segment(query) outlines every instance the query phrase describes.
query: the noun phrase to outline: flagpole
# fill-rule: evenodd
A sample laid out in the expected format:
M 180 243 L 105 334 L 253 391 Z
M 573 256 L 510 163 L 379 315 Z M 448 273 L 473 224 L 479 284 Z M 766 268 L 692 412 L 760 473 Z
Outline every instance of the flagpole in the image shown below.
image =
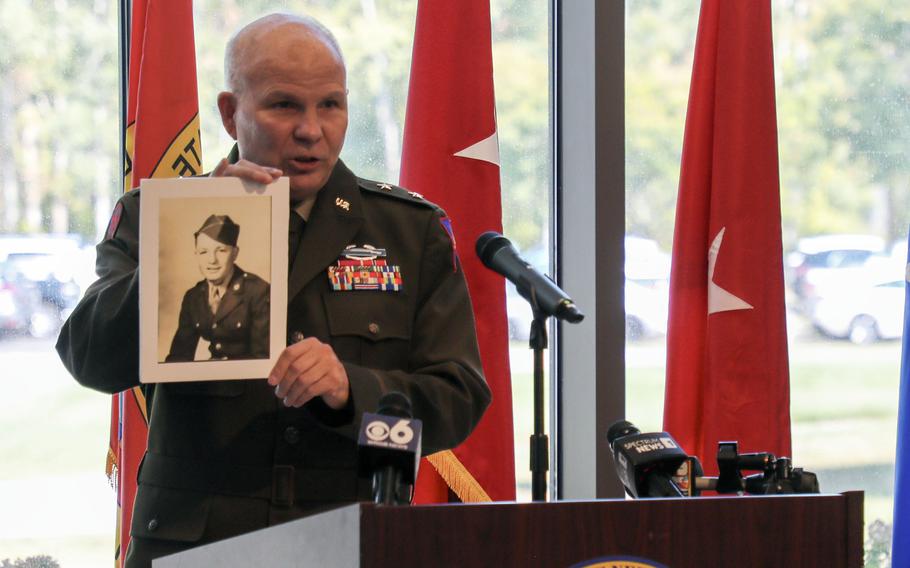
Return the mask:
M 125 161 L 126 152 L 125 141 L 125 136 L 127 123 L 128 99 L 129 63 L 131 0 L 121 0 L 118 2 L 119 38 L 118 60 L 119 66 L 119 127 L 119 152 L 121 168 Z
M 905 268 L 904 297 L 905 301 L 902 340 L 900 375 L 898 393 L 897 439 L 896 445 L 894 483 L 891 565 L 896 568 L 902 568 L 910 565 L 910 547 L 903 536 L 907 529 L 910 506 L 910 232 L 908 232 L 908 250 Z
M 131 35 L 131 0 L 118 0 L 118 38 L 119 42 L 118 57 L 118 72 L 119 138 L 118 142 L 119 154 L 119 187 L 124 186 L 122 181 L 127 157 L 126 135 L 128 107 L 129 58 Z M 122 538 L 123 509 L 120 495 L 123 485 L 121 479 L 123 464 L 120 457 L 120 442 L 121 426 L 124 414 L 122 393 L 112 394 L 111 428 L 113 432 L 117 432 L 114 443 L 109 446 L 109 466 L 108 473 L 115 491 L 116 512 L 115 517 L 115 568 L 123 567 L 125 561 L 126 545 Z

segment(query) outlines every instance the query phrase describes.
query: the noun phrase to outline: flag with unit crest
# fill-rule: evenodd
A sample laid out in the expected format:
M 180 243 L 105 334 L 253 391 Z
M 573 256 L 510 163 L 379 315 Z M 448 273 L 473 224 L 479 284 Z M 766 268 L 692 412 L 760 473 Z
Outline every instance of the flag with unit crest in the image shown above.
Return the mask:
M 201 173 L 201 153 L 192 5 L 191 0 L 133 0 L 132 7 L 126 129 L 124 133 L 124 191 L 130 191 L 144 178 L 189 176 Z M 107 472 L 117 492 L 117 531 L 115 549 L 115 566 L 122 566 L 129 541 L 129 536 L 138 467 L 146 448 L 148 417 L 144 393 L 138 386 L 113 396 L 111 432 Z M 108 229 L 108 236 L 115 232 L 120 212 L 115 211 Z

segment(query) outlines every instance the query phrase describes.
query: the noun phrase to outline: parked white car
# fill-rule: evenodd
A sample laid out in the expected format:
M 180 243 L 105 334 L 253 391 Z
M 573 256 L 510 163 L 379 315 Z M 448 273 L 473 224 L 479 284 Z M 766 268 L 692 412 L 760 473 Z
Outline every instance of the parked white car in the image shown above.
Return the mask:
M 627 340 L 634 340 L 665 335 L 667 330 L 669 290 L 668 280 L 639 282 L 628 278 L 625 281 L 625 335 Z
M 626 278 L 624 294 L 625 302 L 625 329 L 626 339 L 632 341 L 666 334 L 668 314 L 668 284 L 667 280 L 649 281 L 637 281 Z M 508 284 L 506 299 L 508 316 L 509 336 L 511 340 L 528 341 L 532 315 L 532 311 L 527 301 L 518 294 L 513 285 Z
M 788 283 L 796 294 L 799 308 L 810 317 L 819 299 L 843 287 L 846 280 L 854 281 L 854 287 L 869 283 L 869 263 L 875 264 L 886 258 L 884 239 L 873 235 L 836 234 L 805 237 L 798 241 L 796 250 L 787 255 L 786 263 Z
M 670 255 L 661 250 L 657 242 L 651 239 L 632 235 L 625 235 L 625 316 L 626 338 L 631 341 L 665 334 L 667 329 L 668 291 L 670 264 Z M 513 285 L 507 284 L 507 305 L 510 339 L 524 341 L 528 339 L 532 315 L 530 307 L 525 299 L 520 296 Z M 548 273 L 548 258 L 546 248 L 538 245 L 523 254 L 524 258 L 541 272 Z
M 84 288 L 82 274 L 91 272 L 92 263 L 86 254 L 92 249 L 80 247 L 80 237 L 73 235 L 26 235 L 4 234 L 0 236 L 0 331 L 11 333 L 26 332 L 37 337 L 49 337 L 56 334 L 61 323 L 78 300 Z
M 819 299 L 816 303 L 812 318 L 813 325 L 820 331 L 827 335 L 839 338 L 845 338 L 856 344 L 863 344 L 882 339 L 893 339 L 900 338 L 902 334 L 905 290 L 905 280 L 899 279 L 861 287 L 855 287 L 849 284 Z

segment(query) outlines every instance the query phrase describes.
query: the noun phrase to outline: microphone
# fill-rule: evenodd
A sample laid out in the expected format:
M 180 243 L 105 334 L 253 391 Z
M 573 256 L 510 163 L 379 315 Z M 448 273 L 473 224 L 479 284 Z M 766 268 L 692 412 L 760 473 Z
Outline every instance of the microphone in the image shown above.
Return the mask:
M 359 472 L 361 477 L 371 476 L 373 481 L 373 498 L 375 503 L 385 505 L 395 505 L 408 504 L 411 499 L 410 489 L 407 495 L 402 495 L 401 485 L 411 487 L 415 483 L 421 452 L 421 439 L 422 425 L 421 421 L 412 417 L 410 400 L 402 393 L 393 391 L 381 396 L 377 413 L 364 413 L 358 439 L 358 452 Z
M 585 315 L 578 309 L 571 298 L 548 277 L 538 271 L 522 258 L 509 240 L 499 233 L 490 231 L 482 234 L 476 242 L 476 253 L 486 267 L 502 275 L 516 286 L 519 293 L 535 307 L 546 315 L 565 320 L 571 323 L 579 323 Z
M 711 479 L 704 477 L 704 471 L 699 459 L 695 456 L 688 456 L 681 464 L 671 478 L 673 482 L 684 496 L 691 497 L 700 495 L 703 490 L 712 490 L 715 488 L 710 483 Z
M 634 498 L 657 497 L 680 497 L 684 496 L 672 479 L 688 457 L 671 436 L 665 432 L 643 434 L 632 423 L 625 421 L 617 421 L 608 430 L 607 437 L 612 449 L 619 477 L 628 493 Z

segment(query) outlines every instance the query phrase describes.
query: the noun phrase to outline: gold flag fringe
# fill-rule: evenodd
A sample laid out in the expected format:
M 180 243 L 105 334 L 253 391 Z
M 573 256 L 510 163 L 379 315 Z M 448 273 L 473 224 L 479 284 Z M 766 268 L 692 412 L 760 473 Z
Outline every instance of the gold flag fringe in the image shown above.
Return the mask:
M 112 448 L 108 448 L 105 471 L 110 485 L 116 492 L 118 488 L 118 459 Z
M 480 484 L 451 450 L 446 450 L 426 456 L 428 460 L 433 466 L 449 487 L 463 503 L 484 502 L 493 501 Z

